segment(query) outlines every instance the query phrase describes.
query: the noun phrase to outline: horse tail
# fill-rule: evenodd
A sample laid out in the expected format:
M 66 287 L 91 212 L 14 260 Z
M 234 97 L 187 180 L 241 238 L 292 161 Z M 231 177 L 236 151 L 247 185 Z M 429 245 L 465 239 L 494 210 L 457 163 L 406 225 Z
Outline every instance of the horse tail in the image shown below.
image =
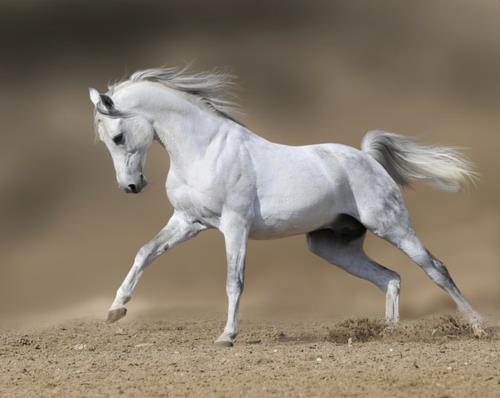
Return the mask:
M 467 181 L 474 181 L 478 175 L 473 170 L 472 163 L 455 147 L 427 146 L 417 143 L 416 139 L 380 130 L 367 132 L 362 141 L 362 151 L 369 155 L 382 165 L 391 177 L 402 187 L 409 186 L 413 180 L 423 180 L 432 184 L 438 189 L 455 192 L 464 186 Z

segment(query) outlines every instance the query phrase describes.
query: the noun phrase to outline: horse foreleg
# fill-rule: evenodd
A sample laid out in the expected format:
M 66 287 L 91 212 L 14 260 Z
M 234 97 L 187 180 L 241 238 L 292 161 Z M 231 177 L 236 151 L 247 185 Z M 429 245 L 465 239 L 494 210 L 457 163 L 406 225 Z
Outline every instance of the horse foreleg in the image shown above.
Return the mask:
M 229 347 L 233 345 L 234 340 L 238 333 L 239 329 L 239 321 L 238 317 L 240 297 L 244 287 L 244 279 L 246 251 L 248 236 L 248 232 L 243 226 L 234 224 L 223 230 L 225 241 L 227 260 L 227 272 L 226 291 L 228 299 L 228 305 L 227 322 L 223 332 L 215 342 L 216 345 L 225 346 Z
M 109 310 L 107 320 L 113 322 L 118 320 L 126 315 L 126 311 L 125 304 L 131 299 L 132 293 L 144 269 L 158 257 L 174 246 L 193 237 L 198 233 L 207 228 L 201 224 L 190 220 L 176 211 L 164 228 L 150 241 L 139 250 L 132 266 L 126 277 L 117 291 L 115 298 Z

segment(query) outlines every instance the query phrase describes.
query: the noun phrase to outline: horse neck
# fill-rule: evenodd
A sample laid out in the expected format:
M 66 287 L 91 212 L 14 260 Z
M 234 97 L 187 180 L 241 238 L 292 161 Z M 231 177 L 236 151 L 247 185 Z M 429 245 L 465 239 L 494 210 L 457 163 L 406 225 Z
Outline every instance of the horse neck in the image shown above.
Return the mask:
M 170 102 L 162 106 L 156 107 L 157 111 L 152 116 L 154 128 L 158 139 L 169 154 L 171 165 L 178 169 L 184 169 L 198 159 L 204 156 L 209 145 L 224 128 L 228 121 L 214 114 L 209 110 L 203 108 L 199 105 L 192 103 L 184 98 L 172 104 L 172 97 L 169 97 Z

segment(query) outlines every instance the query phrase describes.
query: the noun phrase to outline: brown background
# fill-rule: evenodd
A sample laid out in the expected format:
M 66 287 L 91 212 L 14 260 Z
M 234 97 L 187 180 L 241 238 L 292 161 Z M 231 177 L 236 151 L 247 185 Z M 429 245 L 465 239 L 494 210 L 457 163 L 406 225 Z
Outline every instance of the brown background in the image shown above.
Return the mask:
M 145 170 L 151 185 L 141 196 L 125 195 L 116 188 L 112 166 L 104 146 L 95 143 L 87 86 L 105 90 L 106 83 L 142 68 L 193 61 L 195 71 L 224 65 L 239 77 L 243 122 L 268 139 L 289 144 L 336 142 L 358 146 L 365 131 L 376 127 L 423 137 L 426 142 L 466 147 L 482 176 L 476 187 L 456 195 L 439 192 L 420 184 L 405 194 L 415 227 L 428 248 L 446 263 L 459 286 L 481 312 L 497 312 L 500 299 L 500 145 L 500 3 L 496 1 L 334 1 L 326 2 L 260 1 L 242 2 L 226 1 L 104 2 L 88 1 L 1 1 L 0 6 L 0 118 L 2 122 L 0 154 L 0 320 L 44 321 L 84 315 L 104 316 L 116 290 L 128 270 L 136 250 L 162 227 L 171 212 L 163 189 L 169 161 L 158 144 L 152 148 Z M 376 288 L 327 264 L 307 252 L 302 236 L 282 240 L 250 243 L 247 270 L 247 286 L 242 305 L 243 315 L 253 312 L 275 313 L 285 311 L 299 316 L 320 313 L 333 317 L 383 314 L 383 296 Z M 159 259 L 144 275 L 129 306 L 132 315 L 154 307 L 207 309 L 225 312 L 225 266 L 222 237 L 210 230 Z M 390 245 L 370 237 L 366 249 L 379 261 L 403 275 L 402 315 L 407 318 L 454 308 L 449 298 L 429 281 L 421 271 Z

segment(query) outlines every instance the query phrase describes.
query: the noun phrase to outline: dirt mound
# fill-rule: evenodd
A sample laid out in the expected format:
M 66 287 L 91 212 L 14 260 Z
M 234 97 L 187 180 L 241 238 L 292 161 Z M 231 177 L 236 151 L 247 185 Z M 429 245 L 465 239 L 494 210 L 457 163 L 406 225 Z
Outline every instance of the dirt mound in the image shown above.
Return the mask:
M 349 319 L 341 322 L 334 326 L 328 333 L 327 340 L 336 343 L 346 344 L 349 342 L 365 342 L 383 338 L 383 333 L 387 326 L 384 321 L 365 318 L 359 319 Z
M 383 320 L 363 318 L 359 319 L 350 319 L 340 322 L 330 329 L 325 340 L 341 344 L 346 344 L 350 342 L 365 342 L 377 340 L 404 342 L 435 342 L 445 340 L 464 338 L 475 338 L 471 326 L 466 322 L 455 316 L 449 315 L 444 315 L 412 321 L 406 321 L 394 326 L 386 324 Z M 488 337 L 485 339 L 491 339 L 498 338 L 498 332 L 493 328 L 487 329 Z

